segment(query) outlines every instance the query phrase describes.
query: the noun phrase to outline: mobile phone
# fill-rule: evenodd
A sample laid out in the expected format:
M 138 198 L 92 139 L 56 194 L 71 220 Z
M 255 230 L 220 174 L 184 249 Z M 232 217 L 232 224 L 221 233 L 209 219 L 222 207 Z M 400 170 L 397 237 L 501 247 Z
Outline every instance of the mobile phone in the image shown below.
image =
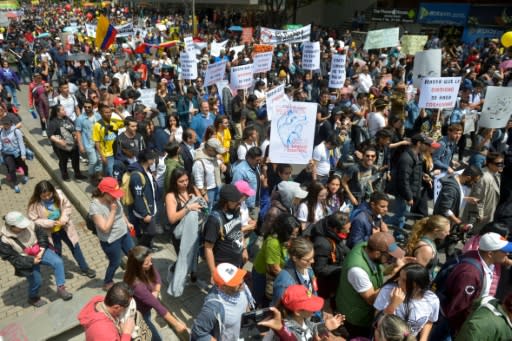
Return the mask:
M 242 314 L 241 323 L 241 328 L 253 328 L 255 327 L 261 332 L 267 331 L 269 329 L 267 327 L 263 327 L 258 325 L 258 323 L 266 319 L 273 317 L 273 311 L 268 308 L 262 308 L 264 309 L 259 309 L 248 312 Z

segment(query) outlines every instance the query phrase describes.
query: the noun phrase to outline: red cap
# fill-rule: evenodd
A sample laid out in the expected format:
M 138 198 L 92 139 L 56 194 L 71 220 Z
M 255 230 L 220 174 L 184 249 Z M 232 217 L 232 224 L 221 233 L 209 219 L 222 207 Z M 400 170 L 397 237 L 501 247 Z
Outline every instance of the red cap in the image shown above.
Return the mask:
M 282 300 L 283 305 L 288 309 L 294 312 L 302 310 L 304 311 L 313 312 L 320 311 L 324 304 L 323 298 L 313 295 L 313 293 L 305 288 L 303 285 L 290 285 L 284 293 Z
M 116 106 L 123 104 L 127 103 L 125 102 L 128 102 L 120 97 L 115 97 L 113 101 L 113 104 Z
M 118 199 L 124 196 L 124 191 L 120 188 L 118 183 L 116 179 L 112 177 L 104 177 L 100 182 L 98 185 L 98 188 L 100 192 L 109 194 L 113 197 L 117 199 Z

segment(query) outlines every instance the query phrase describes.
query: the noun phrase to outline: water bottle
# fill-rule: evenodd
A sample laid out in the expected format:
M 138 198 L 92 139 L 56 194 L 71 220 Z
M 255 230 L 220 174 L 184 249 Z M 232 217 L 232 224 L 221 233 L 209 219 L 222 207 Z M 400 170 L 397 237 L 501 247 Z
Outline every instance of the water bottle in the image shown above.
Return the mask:
M 37 114 L 35 110 L 33 109 L 31 109 L 29 110 L 31 114 L 34 119 L 37 119 Z

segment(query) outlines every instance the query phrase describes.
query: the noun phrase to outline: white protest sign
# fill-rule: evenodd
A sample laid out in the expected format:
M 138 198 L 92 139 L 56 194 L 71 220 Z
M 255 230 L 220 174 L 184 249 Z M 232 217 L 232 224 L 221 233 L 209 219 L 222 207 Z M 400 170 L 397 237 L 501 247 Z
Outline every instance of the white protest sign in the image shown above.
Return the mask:
M 259 53 L 255 55 L 254 55 L 253 59 L 254 67 L 254 73 L 260 73 L 269 71 L 271 68 L 272 62 L 273 52 L 266 52 L 262 53 Z
M 302 164 L 307 164 L 311 158 L 313 150 L 317 108 L 317 103 L 299 102 L 278 102 L 274 107 L 271 125 L 270 148 L 269 155 L 272 162 L 279 163 Z
M 139 101 L 146 106 L 152 108 L 156 108 L 155 98 L 156 90 L 157 89 L 151 88 L 149 89 L 138 89 L 140 96 L 137 101 Z
M 193 37 L 191 36 L 187 36 L 189 37 L 184 37 L 184 43 L 186 52 L 192 55 L 195 55 L 194 51 L 195 49 L 193 41 Z
M 225 40 L 224 42 L 218 43 L 214 41 L 211 44 L 210 50 L 210 54 L 215 57 L 216 57 L 220 56 L 221 50 L 225 49 L 226 43 L 227 45 L 228 40 Z
M 115 28 L 117 31 L 116 37 L 125 37 L 132 36 L 135 34 L 134 30 L 133 23 L 128 23 L 126 24 L 115 26 Z
M 395 47 L 399 45 L 399 27 L 384 29 L 369 31 L 366 36 L 366 39 L 364 45 L 365 50 L 377 49 L 389 47 Z
M 234 51 L 234 55 L 233 60 L 237 60 L 238 58 L 238 53 L 242 52 L 244 50 L 245 46 L 246 45 L 239 45 L 230 48 L 230 51 Z
M 506 126 L 511 116 L 512 110 L 512 87 L 504 87 L 488 86 L 479 122 L 479 127 L 492 128 L 502 128 Z
M 320 47 L 319 42 L 304 42 L 303 46 L 302 65 L 303 70 L 316 70 L 320 69 Z
M 278 30 L 262 27 L 260 31 L 260 39 L 262 44 L 277 44 L 299 42 L 304 42 L 310 40 L 311 30 L 311 25 L 308 25 L 301 28 L 288 30 Z
M 88 37 L 93 37 L 93 39 L 96 35 L 96 25 L 90 24 L 85 24 L 86 32 L 86 33 Z
M 289 102 L 288 98 L 285 93 L 285 84 L 282 84 L 266 92 L 265 97 L 266 95 L 267 116 L 269 121 L 270 120 L 272 119 L 272 115 L 274 110 L 274 106 L 282 101 Z
M 230 79 L 231 87 L 235 89 L 247 89 L 251 87 L 253 83 L 253 64 L 247 64 L 245 65 L 237 66 L 231 68 L 231 75 Z
M 431 49 L 425 51 L 417 52 L 415 56 L 413 68 L 413 83 L 416 88 L 420 88 L 421 82 L 420 83 L 421 78 L 426 77 L 441 77 L 441 62 L 442 58 L 441 49 Z
M 331 68 L 329 78 L 329 82 L 328 87 L 331 88 L 338 89 L 343 87 L 345 82 L 346 76 L 346 71 L 345 67 L 346 59 L 346 55 L 340 54 L 333 54 L 332 57 Z
M 208 64 L 205 76 L 204 84 L 205 86 L 209 86 L 216 83 L 217 82 L 223 80 L 225 76 L 226 65 L 226 61 L 216 63 L 212 64 Z
M 478 117 L 478 115 L 476 111 L 472 111 L 470 112 L 465 114 L 464 118 L 464 122 L 463 133 L 465 134 L 470 133 L 475 131 L 475 123 Z
M 198 77 L 197 66 L 197 62 L 195 58 L 196 57 L 192 55 L 187 52 L 181 52 L 180 55 L 181 69 L 181 73 L 182 79 L 187 80 L 193 80 L 197 78 Z
M 426 77 L 421 79 L 420 96 L 418 106 L 421 108 L 434 109 L 451 108 L 455 107 L 461 81 L 461 77 Z

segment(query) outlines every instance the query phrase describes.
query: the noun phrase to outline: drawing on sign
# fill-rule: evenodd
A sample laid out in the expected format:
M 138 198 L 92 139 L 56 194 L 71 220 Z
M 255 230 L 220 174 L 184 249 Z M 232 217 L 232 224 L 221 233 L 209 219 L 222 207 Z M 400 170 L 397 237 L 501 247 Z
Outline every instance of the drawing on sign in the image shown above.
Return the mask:
M 488 106 L 485 107 L 485 110 L 488 114 L 488 119 L 491 120 L 500 120 L 503 112 L 509 113 L 512 106 L 512 98 L 508 96 L 498 96 L 495 98 L 494 107 Z
M 307 122 L 307 118 L 305 114 L 298 114 L 293 112 L 291 108 L 287 111 L 287 114 L 280 117 L 277 123 L 278 131 L 280 139 L 284 147 L 291 149 L 300 143 L 302 139 L 302 133 L 305 126 Z

